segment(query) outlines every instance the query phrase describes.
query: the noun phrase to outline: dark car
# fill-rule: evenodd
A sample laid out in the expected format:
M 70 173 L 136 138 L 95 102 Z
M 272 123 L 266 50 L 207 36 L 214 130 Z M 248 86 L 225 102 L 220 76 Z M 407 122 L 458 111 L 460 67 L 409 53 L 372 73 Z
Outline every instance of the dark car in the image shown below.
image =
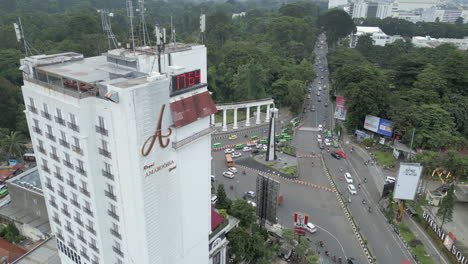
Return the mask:
M 340 155 L 334 152 L 332 152 L 331 155 L 332 156 L 337 159 L 340 160 L 341 159 Z
M 250 152 L 255 153 L 259 153 L 259 150 L 257 149 L 252 149 L 252 151 Z
M 348 264 L 359 264 L 357 260 L 356 259 L 351 257 L 352 258 L 348 258 L 347 261 Z

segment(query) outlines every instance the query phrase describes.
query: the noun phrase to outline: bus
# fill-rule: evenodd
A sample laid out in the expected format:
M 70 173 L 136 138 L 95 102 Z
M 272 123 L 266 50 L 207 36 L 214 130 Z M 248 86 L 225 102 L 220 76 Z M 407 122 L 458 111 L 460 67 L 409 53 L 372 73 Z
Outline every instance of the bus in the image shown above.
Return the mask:
M 214 143 L 212 146 L 212 148 L 217 148 L 221 147 L 221 143 L 217 142 L 218 143 Z
M 234 165 L 233 161 L 232 156 L 231 154 L 227 154 L 225 155 L 226 161 L 227 168 L 228 167 L 233 167 Z
M 332 132 L 329 130 L 328 129 L 326 137 L 331 138 L 332 136 Z

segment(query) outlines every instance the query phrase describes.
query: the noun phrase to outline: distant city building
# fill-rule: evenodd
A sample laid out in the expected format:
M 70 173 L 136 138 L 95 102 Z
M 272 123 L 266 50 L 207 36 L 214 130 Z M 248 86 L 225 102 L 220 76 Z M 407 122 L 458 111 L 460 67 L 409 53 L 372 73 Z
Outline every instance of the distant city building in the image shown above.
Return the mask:
M 462 17 L 464 22 L 466 23 L 468 19 L 468 9 L 447 9 L 439 7 L 434 7 L 426 9 L 422 12 L 421 18 L 421 21 L 430 22 L 441 21 L 439 22 L 455 23 L 456 20 L 460 17 Z
M 328 5 L 328 9 L 336 8 L 341 7 L 347 6 L 348 4 L 348 0 L 329 0 Z
M 111 50 L 100 56 L 85 58 L 80 54 L 71 52 L 27 57 L 21 60 L 24 83 L 22 90 L 27 107 L 25 112 L 37 161 L 52 232 L 56 235 L 60 259 L 63 264 L 121 264 L 125 263 L 158 264 L 175 263 L 180 264 L 209 263 L 211 149 L 210 151 L 210 116 L 217 111 L 207 87 L 206 46 L 197 44 L 169 43 L 160 53 L 153 47 Z
M 243 12 L 239 13 L 236 13 L 232 14 L 232 19 L 241 17 L 245 17 L 246 13 L 247 12 Z
M 387 44 L 392 43 L 397 40 L 400 39 L 404 39 L 400 36 L 390 36 L 386 34 L 378 27 L 372 27 L 358 26 L 355 28 L 357 28 L 356 32 L 350 35 L 350 46 L 351 48 L 355 48 L 357 44 L 359 38 L 364 35 L 368 35 L 372 38 L 373 42 L 374 45 L 383 46 Z
M 468 50 L 468 37 L 463 39 L 440 38 L 439 39 L 435 38 L 432 38 L 429 36 L 424 37 L 418 36 L 412 38 L 412 43 L 417 47 L 428 47 L 433 48 L 445 43 L 447 43 L 455 45 L 458 49 L 463 50 Z

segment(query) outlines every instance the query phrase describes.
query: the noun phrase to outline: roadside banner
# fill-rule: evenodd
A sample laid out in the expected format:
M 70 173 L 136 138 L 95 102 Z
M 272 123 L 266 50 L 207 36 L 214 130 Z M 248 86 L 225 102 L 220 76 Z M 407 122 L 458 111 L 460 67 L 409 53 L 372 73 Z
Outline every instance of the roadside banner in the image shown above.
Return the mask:
M 393 128 L 393 123 L 392 121 L 381 118 L 380 117 L 380 121 L 377 133 L 378 133 L 382 135 L 391 137 L 392 136 Z
M 336 106 L 334 115 L 336 119 L 343 120 L 343 122 L 346 118 L 347 110 L 345 106 L 347 99 L 341 96 L 337 96 L 336 99 Z
M 378 130 L 380 119 L 381 118 L 370 115 L 366 115 L 364 126 L 364 128 L 368 130 L 373 132 L 377 132 Z

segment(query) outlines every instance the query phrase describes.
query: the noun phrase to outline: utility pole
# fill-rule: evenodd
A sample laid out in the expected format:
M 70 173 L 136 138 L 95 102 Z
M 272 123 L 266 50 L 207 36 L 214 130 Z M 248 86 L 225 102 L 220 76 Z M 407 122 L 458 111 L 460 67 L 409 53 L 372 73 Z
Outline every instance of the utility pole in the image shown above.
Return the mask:
M 415 128 L 413 128 L 412 136 L 410 146 L 410 151 L 409 158 L 411 161 L 413 151 L 412 150 L 413 143 L 415 131 Z

